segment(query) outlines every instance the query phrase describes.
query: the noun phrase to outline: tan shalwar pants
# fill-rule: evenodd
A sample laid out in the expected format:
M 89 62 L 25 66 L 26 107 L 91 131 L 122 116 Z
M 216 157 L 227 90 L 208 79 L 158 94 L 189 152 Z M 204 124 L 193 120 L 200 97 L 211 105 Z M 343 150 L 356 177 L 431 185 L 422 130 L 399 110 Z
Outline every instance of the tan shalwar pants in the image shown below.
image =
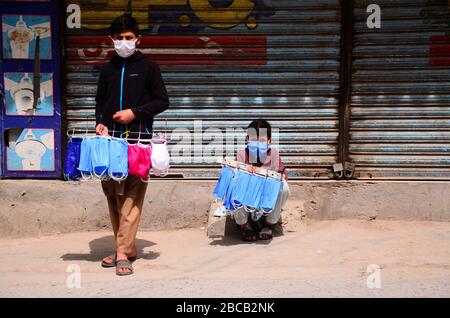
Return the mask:
M 126 180 L 119 183 L 113 180 L 102 181 L 102 188 L 107 200 L 110 218 L 116 242 L 117 252 L 129 255 L 134 251 L 137 232 L 147 187 L 147 183 L 142 181 L 137 176 L 129 175 Z

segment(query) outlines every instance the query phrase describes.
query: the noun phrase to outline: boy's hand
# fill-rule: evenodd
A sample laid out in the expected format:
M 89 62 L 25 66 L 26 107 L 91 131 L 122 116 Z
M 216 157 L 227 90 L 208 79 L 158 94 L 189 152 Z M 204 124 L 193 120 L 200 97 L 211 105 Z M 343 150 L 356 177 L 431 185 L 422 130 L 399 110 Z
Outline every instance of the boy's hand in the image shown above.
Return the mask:
M 98 124 L 96 127 L 96 133 L 97 135 L 106 136 L 108 135 L 108 128 L 102 124 Z
M 255 173 L 256 170 L 254 166 L 248 165 L 246 167 L 246 171 L 250 173 Z
M 132 111 L 131 109 L 127 109 L 115 113 L 113 116 L 113 120 L 114 120 L 119 123 L 123 124 L 127 124 L 134 120 L 136 116 L 135 115 Z

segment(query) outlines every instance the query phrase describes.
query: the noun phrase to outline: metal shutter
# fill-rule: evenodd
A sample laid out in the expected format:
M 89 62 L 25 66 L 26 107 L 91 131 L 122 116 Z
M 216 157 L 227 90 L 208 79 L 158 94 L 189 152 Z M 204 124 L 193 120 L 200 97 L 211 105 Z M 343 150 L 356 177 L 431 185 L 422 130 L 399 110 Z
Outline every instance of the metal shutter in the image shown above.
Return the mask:
M 450 67 L 449 4 L 447 0 L 386 0 L 378 1 L 356 1 L 354 29 L 355 33 L 354 60 L 353 66 L 350 157 L 356 165 L 356 177 L 362 179 L 369 178 L 402 179 L 450 179 Z M 380 5 L 382 14 L 381 29 L 369 29 L 366 24 L 366 6 L 372 3 Z

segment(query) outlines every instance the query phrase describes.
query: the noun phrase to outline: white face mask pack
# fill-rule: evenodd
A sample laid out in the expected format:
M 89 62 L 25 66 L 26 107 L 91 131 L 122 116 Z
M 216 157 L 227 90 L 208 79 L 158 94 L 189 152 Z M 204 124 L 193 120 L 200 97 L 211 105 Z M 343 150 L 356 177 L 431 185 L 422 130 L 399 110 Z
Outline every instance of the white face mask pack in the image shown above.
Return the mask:
M 153 139 L 151 142 L 152 146 L 151 161 L 153 172 L 156 176 L 163 177 L 167 175 L 170 167 L 170 157 L 165 137 L 161 137 Z
M 113 40 L 115 50 L 119 56 L 123 57 L 121 58 L 126 58 L 132 55 L 136 50 L 136 45 L 137 39 L 135 40 Z

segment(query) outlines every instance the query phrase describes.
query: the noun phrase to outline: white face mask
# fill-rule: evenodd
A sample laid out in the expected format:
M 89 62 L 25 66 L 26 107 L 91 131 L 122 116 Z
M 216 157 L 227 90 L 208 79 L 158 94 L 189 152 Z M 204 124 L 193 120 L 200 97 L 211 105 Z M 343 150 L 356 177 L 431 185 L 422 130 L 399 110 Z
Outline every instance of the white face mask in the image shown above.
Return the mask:
M 136 50 L 136 45 L 137 39 L 132 41 L 126 40 L 113 40 L 114 44 L 115 50 L 119 56 L 123 57 L 121 58 L 126 58 L 132 55 Z
M 163 177 L 167 175 L 170 167 L 170 155 L 167 147 L 167 143 L 165 139 L 163 140 L 156 140 L 155 142 L 151 142 L 152 145 L 151 160 L 152 167 L 154 175 Z

